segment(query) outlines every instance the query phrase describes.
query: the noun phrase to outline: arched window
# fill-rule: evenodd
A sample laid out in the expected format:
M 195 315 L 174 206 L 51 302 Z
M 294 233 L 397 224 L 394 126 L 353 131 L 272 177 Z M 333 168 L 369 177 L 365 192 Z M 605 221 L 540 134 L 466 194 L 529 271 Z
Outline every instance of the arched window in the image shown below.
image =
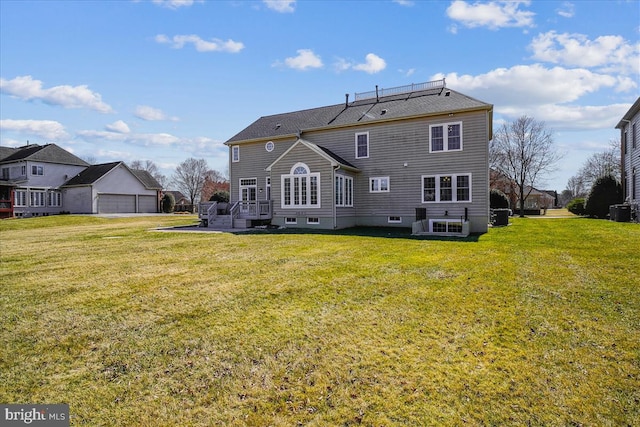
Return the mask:
M 320 191 L 320 173 L 311 173 L 309 167 L 303 163 L 297 163 L 291 169 L 289 175 L 282 175 L 281 180 L 282 208 L 288 208 L 311 207 L 315 208 L 320 207 L 320 201 L 319 197 Z

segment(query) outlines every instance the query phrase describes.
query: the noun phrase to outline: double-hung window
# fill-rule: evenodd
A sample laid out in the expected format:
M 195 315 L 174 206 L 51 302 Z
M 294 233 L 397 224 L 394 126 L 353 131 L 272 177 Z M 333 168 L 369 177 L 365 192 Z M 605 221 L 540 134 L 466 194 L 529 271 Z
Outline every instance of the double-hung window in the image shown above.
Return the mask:
M 240 160 L 240 147 L 238 146 L 232 146 L 232 162 L 239 162 Z
M 339 207 L 353 207 L 353 178 L 351 177 L 340 175 L 335 176 L 335 205 Z
M 302 163 L 297 163 L 291 170 L 290 174 L 281 176 L 281 191 L 282 195 L 281 202 L 283 208 L 297 208 L 301 207 L 314 208 L 320 207 L 320 173 L 310 173 L 308 166 Z
M 42 176 L 44 175 L 44 171 L 43 166 L 33 165 L 32 166 L 31 174 L 35 176 Z
M 450 123 L 438 125 L 430 125 L 429 129 L 430 141 L 430 147 L 429 145 L 430 152 L 457 151 L 462 151 L 462 122 L 456 122 L 454 123 Z
M 31 190 L 30 193 L 30 206 L 33 207 L 42 207 L 46 206 L 45 191 L 37 190 Z
M 26 190 L 16 189 L 14 192 L 14 202 L 16 207 L 26 207 L 27 205 L 27 192 Z
M 357 159 L 362 158 L 369 158 L 369 132 L 364 132 L 362 133 L 355 133 L 355 156 Z
M 61 202 L 62 200 L 62 195 L 60 191 L 57 191 L 53 190 L 48 193 L 48 205 L 52 207 L 59 207 L 63 204 Z
M 422 185 L 423 203 L 440 202 L 471 202 L 471 174 L 458 174 L 456 175 L 446 175 L 422 176 Z
M 369 190 L 371 193 L 382 192 L 390 192 L 389 181 L 389 177 L 371 177 L 370 180 Z

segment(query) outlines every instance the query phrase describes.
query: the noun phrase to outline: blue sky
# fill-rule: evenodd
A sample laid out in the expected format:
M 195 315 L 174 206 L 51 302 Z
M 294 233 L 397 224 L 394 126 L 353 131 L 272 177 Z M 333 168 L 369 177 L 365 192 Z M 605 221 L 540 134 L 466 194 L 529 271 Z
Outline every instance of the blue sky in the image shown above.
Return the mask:
M 177 164 L 190 157 L 204 158 L 214 170 L 226 171 L 228 155 L 224 142 L 261 116 L 341 103 L 346 93 L 355 93 L 445 78 L 448 87 L 494 105 L 494 127 L 525 114 L 545 122 L 565 156 L 556 175 L 548 177 L 544 187 L 561 190 L 591 154 L 606 150 L 619 133 L 614 127 L 640 94 L 640 3 L 636 1 L 419 1 L 399 0 L 355 1 L 285 0 L 244 1 L 234 0 L 202 1 L 192 0 L 46 1 L 0 0 L 0 145 L 9 146 L 53 142 L 83 158 L 93 158 L 96 162 L 151 160 L 169 177 Z

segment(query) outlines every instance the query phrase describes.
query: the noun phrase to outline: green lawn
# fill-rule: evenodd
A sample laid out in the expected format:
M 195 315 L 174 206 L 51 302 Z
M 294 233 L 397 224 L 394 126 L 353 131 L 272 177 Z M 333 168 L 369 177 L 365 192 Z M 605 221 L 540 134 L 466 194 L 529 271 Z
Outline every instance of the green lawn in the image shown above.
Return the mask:
M 283 426 L 566 425 L 603 426 L 640 425 L 640 225 L 578 218 L 513 218 L 511 224 L 468 239 L 419 239 L 391 231 L 352 230 L 339 233 L 181 233 L 148 231 L 153 227 L 193 223 L 194 216 L 173 216 L 118 219 L 66 216 L 0 221 L 0 403 L 69 403 L 73 425 L 138 426 Z

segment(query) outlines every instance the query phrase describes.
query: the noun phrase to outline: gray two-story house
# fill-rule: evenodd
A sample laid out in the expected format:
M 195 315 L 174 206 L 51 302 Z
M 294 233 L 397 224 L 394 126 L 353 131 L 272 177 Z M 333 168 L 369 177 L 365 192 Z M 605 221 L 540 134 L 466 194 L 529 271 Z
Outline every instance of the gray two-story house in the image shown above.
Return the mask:
M 621 131 L 621 165 L 623 194 L 625 202 L 631 205 L 634 212 L 636 221 L 640 221 L 639 214 L 640 216 L 640 99 L 639 97 L 615 127 Z
M 356 94 L 351 102 L 347 94 L 345 103 L 261 117 L 229 140 L 230 202 L 233 225 L 240 221 L 249 226 L 259 221 L 287 227 L 338 229 L 356 226 L 388 226 L 412 228 L 415 233 L 452 234 L 482 233 L 487 231 L 489 219 L 489 181 L 488 146 L 492 136 L 493 106 L 450 89 L 441 80 L 425 83 Z

